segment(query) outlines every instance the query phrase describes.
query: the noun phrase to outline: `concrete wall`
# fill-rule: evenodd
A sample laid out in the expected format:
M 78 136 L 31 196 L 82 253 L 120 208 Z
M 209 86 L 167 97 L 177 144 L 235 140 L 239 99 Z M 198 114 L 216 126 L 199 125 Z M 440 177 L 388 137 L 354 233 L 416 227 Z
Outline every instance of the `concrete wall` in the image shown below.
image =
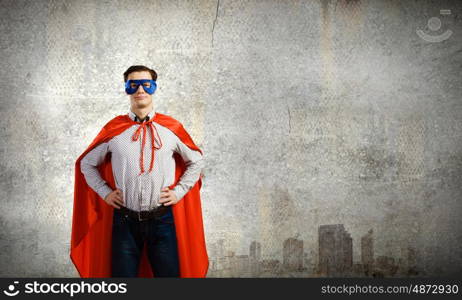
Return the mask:
M 132 64 L 146 64 L 159 72 L 158 89 L 154 95 L 156 109 L 181 121 L 202 150 L 207 161 L 202 192 L 206 238 L 211 262 L 209 276 L 439 276 L 461 271 L 462 253 L 462 151 L 462 102 L 461 95 L 462 39 L 461 2 L 399 1 L 230 1 L 29 1 L 1 0 L 0 5 L 0 85 L 0 134 L 1 138 L 0 181 L 0 276 L 78 276 L 69 258 L 75 161 L 109 119 L 128 112 L 130 102 L 124 93 L 122 73 Z

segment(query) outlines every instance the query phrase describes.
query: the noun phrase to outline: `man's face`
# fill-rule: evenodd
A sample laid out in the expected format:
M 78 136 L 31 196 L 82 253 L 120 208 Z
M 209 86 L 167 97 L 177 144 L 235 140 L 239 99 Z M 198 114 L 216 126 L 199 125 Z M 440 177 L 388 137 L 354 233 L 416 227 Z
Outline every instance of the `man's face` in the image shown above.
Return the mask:
M 152 104 L 152 95 L 146 93 L 142 86 L 140 85 L 135 93 L 130 95 L 129 94 L 130 98 L 131 107 L 136 108 L 143 108 L 147 107 Z M 152 78 L 151 74 L 147 71 L 136 71 L 138 72 L 133 72 L 128 75 L 127 80 L 148 79 L 152 79 Z

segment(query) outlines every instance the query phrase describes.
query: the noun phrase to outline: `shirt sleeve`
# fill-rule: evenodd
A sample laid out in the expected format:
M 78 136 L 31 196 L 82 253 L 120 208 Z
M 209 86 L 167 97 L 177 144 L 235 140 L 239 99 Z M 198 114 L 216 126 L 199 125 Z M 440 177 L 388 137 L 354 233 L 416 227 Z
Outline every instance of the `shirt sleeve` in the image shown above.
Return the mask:
M 173 189 L 176 195 L 178 200 L 182 199 L 185 194 L 192 188 L 199 179 L 202 171 L 204 167 L 204 159 L 202 154 L 198 151 L 191 149 L 186 145 L 174 134 L 176 142 L 176 147 L 175 152 L 179 153 L 186 164 L 186 170 L 180 178 L 177 184 Z
M 99 145 L 86 154 L 82 159 L 80 163 L 81 171 L 83 173 L 87 183 L 103 200 L 112 190 L 108 185 L 106 181 L 102 178 L 97 167 L 103 162 L 106 155 L 108 151 L 108 142 Z

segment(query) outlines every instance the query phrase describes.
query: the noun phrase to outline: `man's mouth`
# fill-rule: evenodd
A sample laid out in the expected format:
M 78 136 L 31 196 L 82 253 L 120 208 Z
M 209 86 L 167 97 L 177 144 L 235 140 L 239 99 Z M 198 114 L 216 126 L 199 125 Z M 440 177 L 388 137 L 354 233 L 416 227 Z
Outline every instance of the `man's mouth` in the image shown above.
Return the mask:
M 135 99 L 142 99 L 146 98 L 146 96 L 135 96 Z

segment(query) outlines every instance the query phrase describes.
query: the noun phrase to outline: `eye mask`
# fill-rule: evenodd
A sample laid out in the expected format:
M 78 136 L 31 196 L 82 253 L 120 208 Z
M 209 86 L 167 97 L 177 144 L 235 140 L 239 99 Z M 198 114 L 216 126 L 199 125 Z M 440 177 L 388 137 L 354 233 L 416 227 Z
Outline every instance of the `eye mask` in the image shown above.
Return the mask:
M 157 87 L 157 85 L 155 81 L 150 79 L 141 79 L 139 80 L 127 80 L 125 84 L 125 91 L 129 94 L 134 94 L 138 89 L 141 84 L 146 93 L 150 94 L 154 93 Z

